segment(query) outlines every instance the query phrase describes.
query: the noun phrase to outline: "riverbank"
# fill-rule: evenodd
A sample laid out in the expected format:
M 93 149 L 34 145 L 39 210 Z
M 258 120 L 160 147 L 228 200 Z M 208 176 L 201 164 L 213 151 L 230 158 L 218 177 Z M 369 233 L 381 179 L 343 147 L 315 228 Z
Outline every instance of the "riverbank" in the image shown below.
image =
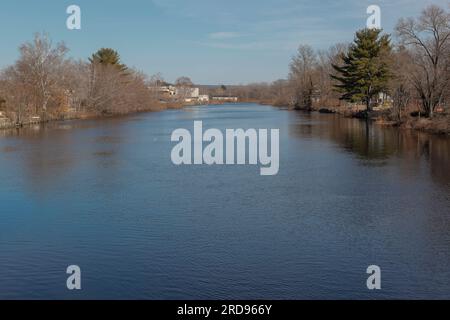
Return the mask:
M 59 122 L 75 120 L 86 120 L 105 119 L 142 113 L 153 112 L 158 112 L 166 110 L 176 109 L 180 109 L 184 107 L 184 104 L 176 103 L 155 103 L 149 108 L 141 109 L 137 110 L 124 112 L 106 113 L 80 112 L 76 112 L 66 113 L 59 117 L 51 117 L 47 119 L 38 118 L 38 117 L 30 118 L 17 124 L 12 121 L 8 118 L 4 116 L 0 117 L 0 130 L 5 129 L 10 129 L 19 128 L 48 123 L 51 122 Z
M 378 125 L 398 127 L 403 129 L 420 131 L 438 135 L 450 135 L 450 114 L 437 114 L 431 118 L 409 115 L 401 117 L 401 120 L 397 119 L 393 114 L 391 109 L 385 108 L 376 108 L 368 113 L 362 106 L 346 107 L 348 106 L 337 106 L 335 107 L 313 107 L 308 109 L 296 108 L 296 110 L 302 110 L 312 112 L 317 112 L 325 114 L 338 114 L 344 117 L 363 119 L 368 119 L 374 122 Z
M 303 111 L 314 112 L 325 114 L 337 114 L 349 118 L 368 119 L 381 126 L 387 126 L 398 127 L 402 129 L 415 130 L 438 135 L 450 135 L 450 115 L 442 114 L 437 115 L 432 118 L 416 117 L 409 116 L 401 121 L 394 120 L 389 109 L 376 109 L 368 114 L 360 107 L 313 107 L 308 109 L 302 108 L 294 108 L 284 105 L 271 103 L 268 101 L 245 101 L 245 103 L 255 103 L 263 105 L 272 105 L 276 107 Z M 24 121 L 18 126 L 4 116 L 0 118 L 0 129 L 10 129 L 23 127 L 51 122 L 74 120 L 88 120 L 117 117 L 140 113 L 153 112 L 158 112 L 173 109 L 180 109 L 190 104 L 170 103 L 156 103 L 150 108 L 134 111 L 120 113 L 106 113 L 100 114 L 96 113 L 82 112 L 66 114 L 62 117 L 44 120 L 36 120 Z M 215 102 L 208 105 L 222 105 L 227 103 L 219 102 Z
M 153 104 L 151 108 L 137 110 L 124 112 L 108 113 L 77 112 L 68 113 L 56 118 L 50 118 L 45 120 L 36 118 L 23 121 L 18 125 L 6 117 L 0 117 L 0 130 L 5 129 L 10 129 L 19 128 L 48 123 L 51 122 L 58 122 L 76 120 L 88 120 L 105 119 L 130 115 L 135 114 L 151 112 L 159 112 L 169 110 L 180 109 L 189 106 L 195 106 L 196 104 L 189 103 L 169 102 L 159 102 Z M 221 105 L 230 104 L 230 102 L 216 101 L 206 105 Z
M 369 119 L 373 121 L 378 125 L 398 127 L 402 129 L 415 130 L 438 135 L 450 135 L 450 115 L 444 114 L 437 114 L 431 118 L 416 116 L 409 114 L 398 119 L 398 116 L 393 115 L 391 109 L 379 109 L 368 112 L 364 111 L 352 112 L 347 112 L 343 114 L 348 117 L 364 119 Z M 328 112 L 328 109 L 322 109 L 318 112 Z
M 407 129 L 410 129 L 422 131 L 434 134 L 445 135 L 450 135 L 450 115 L 443 116 L 439 115 L 431 119 L 427 118 L 412 118 L 407 120 L 406 122 L 400 123 L 400 127 Z

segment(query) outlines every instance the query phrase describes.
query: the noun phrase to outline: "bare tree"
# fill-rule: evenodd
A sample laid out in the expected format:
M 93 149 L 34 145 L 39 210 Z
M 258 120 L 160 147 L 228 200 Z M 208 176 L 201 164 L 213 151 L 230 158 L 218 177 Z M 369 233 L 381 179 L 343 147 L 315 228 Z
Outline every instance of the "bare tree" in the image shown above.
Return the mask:
M 183 76 L 179 78 L 175 81 L 175 85 L 177 89 L 177 97 L 183 101 L 188 98 L 191 97 L 193 90 L 192 88 L 194 85 L 191 79 L 188 77 Z
M 27 42 L 20 47 L 21 56 L 17 62 L 15 67 L 17 76 L 25 85 L 29 86 L 33 89 L 35 97 L 35 113 L 42 112 L 46 114 L 49 102 L 52 97 L 52 92 L 57 88 L 61 68 L 65 62 L 64 57 L 68 50 L 63 43 L 59 43 L 54 47 L 48 35 L 38 33 L 32 42 Z
M 157 74 L 151 75 L 148 82 L 150 87 L 155 88 L 165 85 L 166 83 L 163 76 L 159 71 Z
M 342 57 L 348 52 L 349 44 L 337 44 L 326 50 L 318 52 L 317 77 L 319 91 L 321 103 L 329 105 L 334 103 L 335 104 L 339 104 L 340 95 L 334 90 L 334 86 L 338 83 L 329 75 L 336 75 L 336 70 L 331 66 L 336 65 L 342 65 L 343 61 Z
M 88 109 L 89 111 L 103 114 L 115 113 L 119 112 L 121 105 L 121 89 L 126 83 L 125 75 L 117 68 L 113 65 L 104 65 L 98 62 L 92 62 L 90 66 L 90 71 L 89 92 L 87 101 Z
M 289 106 L 293 104 L 294 104 L 294 93 L 291 86 L 289 81 L 284 79 L 280 79 L 275 81 L 270 85 L 270 94 L 272 98 L 272 103 L 277 106 Z
M 79 112 L 86 111 L 87 102 L 89 91 L 89 86 L 90 66 L 87 62 L 68 60 L 63 66 L 60 71 L 60 82 L 64 90 L 64 95 L 66 98 L 66 107 L 72 112 Z M 65 112 L 69 110 L 61 110 Z
M 194 85 L 192 81 L 189 77 L 183 76 L 181 77 L 180 77 L 175 81 L 175 85 L 181 87 L 192 87 Z
M 422 108 L 431 118 L 436 108 L 442 101 L 444 93 L 450 81 L 450 15 L 443 9 L 435 5 L 431 5 L 424 10 L 419 18 L 401 19 L 396 28 L 396 32 L 402 43 L 409 51 L 413 67 L 410 74 L 409 79 L 417 92 L 422 102 Z
M 290 65 L 290 71 L 289 78 L 293 84 L 296 92 L 296 107 L 299 108 L 312 109 L 312 102 L 313 94 L 315 89 L 317 60 L 317 55 L 311 47 L 307 45 L 301 45 L 298 50 L 296 56 L 294 56 Z
M 150 77 L 149 82 L 148 80 L 148 85 L 152 95 L 152 99 L 156 101 L 162 98 L 163 94 L 161 93 L 159 89 L 160 87 L 165 85 L 166 84 L 164 78 L 162 74 L 158 72 Z
M 25 82 L 20 81 L 15 67 L 9 67 L 1 73 L 2 84 L 0 87 L 0 94 L 5 101 L 5 110 L 8 118 L 12 120 L 15 125 L 22 125 L 26 120 L 26 116 L 32 107 L 32 98 L 29 93 L 30 88 Z
M 401 123 L 406 115 L 406 109 L 414 99 L 415 93 L 414 87 L 411 81 L 409 81 L 411 75 L 414 71 L 415 67 L 412 62 L 413 60 L 409 51 L 404 46 L 399 46 L 392 54 L 392 61 L 391 65 L 392 71 L 392 77 L 389 84 L 389 90 L 392 95 L 393 102 L 391 112 L 391 114 L 396 122 Z

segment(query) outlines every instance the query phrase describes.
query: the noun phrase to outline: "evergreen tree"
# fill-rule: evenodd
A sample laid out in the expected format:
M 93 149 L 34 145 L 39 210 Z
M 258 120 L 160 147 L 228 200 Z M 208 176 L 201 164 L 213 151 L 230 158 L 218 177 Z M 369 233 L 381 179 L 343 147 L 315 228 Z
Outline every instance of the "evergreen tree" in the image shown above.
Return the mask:
M 102 65 L 109 65 L 116 66 L 122 71 L 128 70 L 127 69 L 127 67 L 123 64 L 122 64 L 120 60 L 120 56 L 117 51 L 114 50 L 109 48 L 102 48 L 92 55 L 93 56 L 89 59 L 91 63 L 98 63 Z
M 367 111 L 371 111 L 371 105 L 373 98 L 377 96 L 380 92 L 387 92 L 390 75 L 389 68 L 389 56 L 392 49 L 389 35 L 381 35 L 381 30 L 377 29 L 364 29 L 357 32 L 354 42 L 350 47 L 348 53 L 342 56 L 343 65 L 333 65 L 333 68 L 337 71 L 337 75 L 331 77 L 339 82 L 335 87 L 337 91 L 343 94 L 341 99 L 352 102 L 361 102 L 365 103 L 367 107 Z

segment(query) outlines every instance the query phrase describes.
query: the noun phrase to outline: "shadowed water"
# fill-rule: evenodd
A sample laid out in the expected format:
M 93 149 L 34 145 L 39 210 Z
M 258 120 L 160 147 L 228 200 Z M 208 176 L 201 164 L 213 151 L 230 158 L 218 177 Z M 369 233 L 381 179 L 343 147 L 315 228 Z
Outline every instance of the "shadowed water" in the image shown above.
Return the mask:
M 21 298 L 206 299 L 430 298 L 450 298 L 450 139 L 426 134 L 368 125 L 364 122 L 332 115 L 299 113 L 258 105 L 225 105 L 159 112 L 109 120 L 64 122 L 18 130 L 0 131 L 0 298 L 13 299 Z M 261 177 L 258 166 L 174 166 L 170 159 L 172 131 L 178 128 L 193 129 L 193 120 L 203 120 L 204 128 L 280 128 L 280 171 L 277 176 Z M 72 292 L 66 289 L 66 267 L 73 264 L 82 268 L 82 291 Z M 382 291 L 373 292 L 366 289 L 366 268 L 374 263 L 382 269 Z

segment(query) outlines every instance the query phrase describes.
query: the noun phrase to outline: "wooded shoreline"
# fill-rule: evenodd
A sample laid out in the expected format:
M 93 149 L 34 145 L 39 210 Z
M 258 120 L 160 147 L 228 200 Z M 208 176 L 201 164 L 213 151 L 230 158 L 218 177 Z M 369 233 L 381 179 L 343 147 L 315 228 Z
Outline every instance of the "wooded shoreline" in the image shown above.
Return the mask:
M 373 110 L 368 113 L 364 111 L 352 109 L 345 106 L 336 106 L 332 107 L 320 106 L 314 106 L 310 108 L 292 108 L 292 106 L 284 105 L 275 105 L 277 107 L 286 108 L 292 110 L 296 110 L 308 112 L 316 112 L 324 114 L 337 114 L 343 117 L 360 119 L 374 122 L 377 125 L 384 126 L 397 127 L 400 129 L 411 130 L 415 130 L 436 135 L 450 136 L 450 115 L 446 114 L 440 114 L 436 115 L 432 118 L 422 117 L 418 115 L 406 117 L 403 121 L 396 120 L 392 120 L 389 110 L 375 111 Z M 254 101 L 246 101 L 266 105 L 274 105 L 274 102 L 266 101 Z
M 389 120 L 386 111 L 372 111 L 368 117 L 364 114 L 352 110 L 333 107 L 325 107 L 308 109 L 296 108 L 292 108 L 289 106 L 275 105 L 267 101 L 254 101 L 241 101 L 237 103 L 212 103 L 205 106 L 234 104 L 247 103 L 251 103 L 276 107 L 285 109 L 291 112 L 299 111 L 308 112 L 315 112 L 325 114 L 336 114 L 342 117 L 353 118 L 372 122 L 377 125 L 384 126 L 396 127 L 402 130 L 414 130 L 424 132 L 435 135 L 446 136 L 450 136 L 450 117 L 447 115 L 436 116 L 432 119 L 418 116 L 410 119 L 406 122 L 402 123 Z M 51 122 L 60 122 L 78 120 L 76 121 L 91 120 L 98 120 L 124 117 L 136 114 L 155 112 L 163 112 L 168 110 L 181 109 L 188 105 L 175 104 L 165 105 L 160 104 L 147 110 L 143 110 L 126 113 L 114 114 L 81 114 L 77 116 L 60 119 L 51 119 L 44 121 L 28 123 L 24 123 L 19 126 L 12 123 L 4 125 L 0 122 L 0 130 L 27 128 L 33 125 L 44 125 Z
M 150 76 L 123 63 L 118 52 L 110 48 L 101 48 L 88 59 L 76 61 L 66 57 L 68 49 L 62 42 L 55 45 L 47 34 L 36 34 L 33 40 L 19 47 L 20 56 L 14 64 L 0 72 L 0 128 L 9 128 L 58 120 L 108 117 L 150 111 L 158 111 L 203 103 L 232 101 L 253 102 L 299 110 L 341 114 L 346 117 L 362 118 L 379 124 L 424 131 L 436 134 L 450 134 L 450 12 L 446 9 L 430 4 L 416 17 L 399 19 L 392 35 L 375 28 L 366 28 L 356 31 L 353 42 L 335 44 L 327 50 L 316 50 L 307 44 L 301 44 L 290 62 L 288 78 L 268 83 L 258 83 L 242 85 L 196 85 L 186 76 L 179 77 L 173 84 L 165 81 L 160 73 Z
M 96 120 L 116 118 L 124 117 L 136 114 L 154 112 L 159 112 L 163 111 L 183 108 L 183 105 L 179 104 L 160 104 L 156 103 L 149 108 L 136 111 L 132 111 L 123 113 L 106 113 L 102 114 L 88 113 L 81 113 L 73 115 L 69 115 L 61 118 L 55 118 L 37 121 L 25 121 L 19 124 L 16 124 L 10 121 L 0 122 L 0 129 L 11 129 L 18 128 L 16 129 L 25 128 L 34 125 L 44 125 L 48 123 L 54 123 L 77 120 L 77 121 L 88 120 Z

